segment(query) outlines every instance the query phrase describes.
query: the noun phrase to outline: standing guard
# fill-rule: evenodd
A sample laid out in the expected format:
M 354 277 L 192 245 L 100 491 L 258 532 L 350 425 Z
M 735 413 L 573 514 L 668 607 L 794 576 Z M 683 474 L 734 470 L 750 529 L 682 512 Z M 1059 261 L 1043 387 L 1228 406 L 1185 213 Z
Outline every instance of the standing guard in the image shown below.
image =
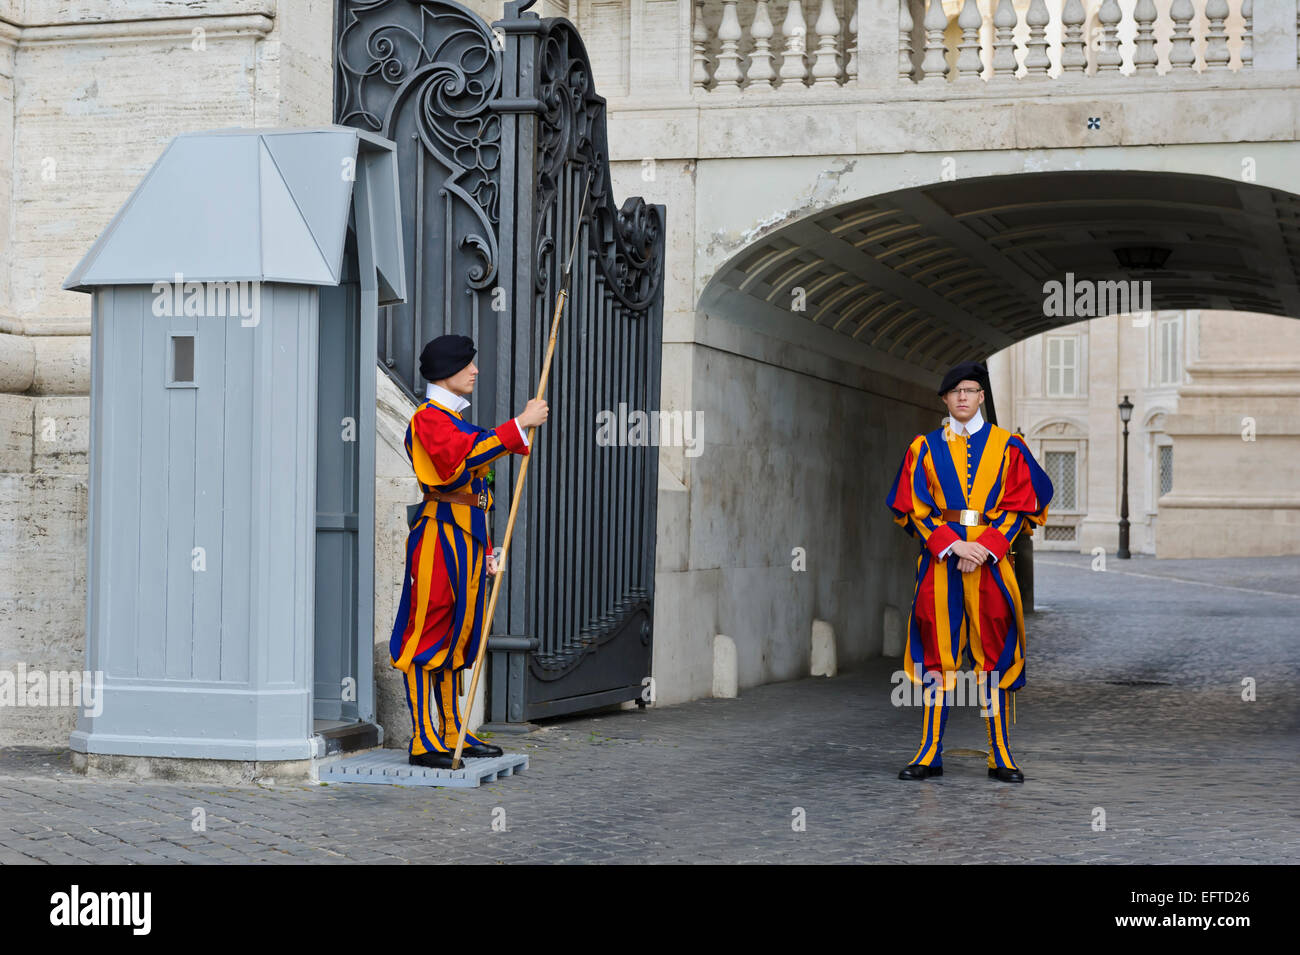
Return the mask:
M 390 639 L 391 664 L 405 673 L 405 693 L 413 727 L 408 763 L 433 768 L 450 768 L 463 729 L 458 704 L 460 673 L 476 659 L 482 634 L 487 577 L 498 573 L 486 519 L 494 499 L 488 477 L 490 463 L 508 453 L 529 454 L 526 429 L 544 424 L 549 414 L 547 402 L 533 398 L 518 416 L 489 431 L 462 419 L 479 370 L 471 361 L 476 350 L 470 337 L 448 334 L 431 340 L 421 352 L 420 369 L 427 382 L 426 400 L 411 417 L 404 443 L 424 498 L 416 507 L 408 535 L 404 588 Z M 466 733 L 463 755 L 470 757 L 502 756 L 502 750 Z
M 1027 523 L 1044 524 L 1053 490 L 1050 480 L 1035 460 L 1021 437 L 984 420 L 979 409 L 988 380 L 985 365 L 968 361 L 951 368 L 938 389 L 950 415 L 942 427 L 914 438 L 886 499 L 896 521 L 921 543 L 904 662 L 908 679 L 925 687 L 923 741 L 913 760 L 898 775 L 903 780 L 942 775 L 942 735 L 952 701 L 952 689 L 963 658 L 976 670 L 982 708 L 988 720 L 988 776 L 1011 783 L 1025 780 L 1010 753 L 1006 695 L 1025 685 L 1025 629 L 1020 593 L 1008 550 Z

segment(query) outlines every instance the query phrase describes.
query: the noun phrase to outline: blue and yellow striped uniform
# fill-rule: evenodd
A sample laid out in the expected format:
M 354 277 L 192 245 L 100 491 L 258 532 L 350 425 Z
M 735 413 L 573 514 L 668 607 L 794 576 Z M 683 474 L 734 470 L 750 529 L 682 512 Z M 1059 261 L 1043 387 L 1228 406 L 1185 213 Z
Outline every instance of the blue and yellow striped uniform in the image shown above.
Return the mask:
M 487 590 L 486 556 L 493 550 L 484 509 L 466 504 L 427 501 L 422 504 L 408 534 L 405 578 L 400 604 L 390 639 L 391 664 L 405 673 L 406 696 L 413 726 L 410 754 L 454 751 L 462 729 L 456 693 L 456 673 L 474 662 L 482 636 Z M 528 454 L 527 438 L 513 419 L 490 431 L 464 421 L 458 412 L 430 399 L 417 408 L 408 425 L 404 443 L 422 492 L 484 493 L 490 508 L 493 494 L 487 480 L 490 463 L 509 453 Z M 482 743 L 470 734 L 466 744 Z
M 1053 490 L 1050 480 L 1036 462 L 1021 437 L 986 422 L 971 434 L 945 426 L 914 438 L 886 499 L 896 522 L 921 542 L 903 666 L 911 681 L 922 684 L 924 672 L 937 671 L 943 675 L 939 685 L 951 689 L 955 672 L 966 662 L 979 673 L 982 703 L 988 711 L 989 765 L 1016 768 L 1009 752 L 1006 709 L 1007 694 L 1025 684 L 1025 630 L 1021 598 L 1012 563 L 1005 558 L 1015 536 L 1029 523 L 1043 525 Z M 913 762 L 941 766 L 941 737 L 949 710 L 941 692 L 936 700 L 927 692 L 923 743 Z M 958 540 L 978 540 L 993 556 L 973 572 L 962 574 L 948 548 Z M 943 510 L 978 510 L 989 523 L 970 527 L 942 519 Z M 989 687 L 991 674 L 997 674 L 997 685 Z

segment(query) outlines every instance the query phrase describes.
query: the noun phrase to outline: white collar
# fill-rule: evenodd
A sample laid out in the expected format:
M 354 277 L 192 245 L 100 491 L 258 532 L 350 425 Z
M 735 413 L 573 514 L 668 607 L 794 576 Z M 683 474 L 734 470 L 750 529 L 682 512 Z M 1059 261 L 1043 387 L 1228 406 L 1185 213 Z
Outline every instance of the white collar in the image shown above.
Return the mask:
M 429 382 L 426 387 L 426 399 L 433 400 L 458 414 L 470 405 L 470 401 L 436 384 Z
M 981 411 L 977 408 L 973 415 L 965 425 L 950 417 L 950 428 L 955 434 L 962 435 L 969 437 L 980 431 L 984 424 L 984 420 Z

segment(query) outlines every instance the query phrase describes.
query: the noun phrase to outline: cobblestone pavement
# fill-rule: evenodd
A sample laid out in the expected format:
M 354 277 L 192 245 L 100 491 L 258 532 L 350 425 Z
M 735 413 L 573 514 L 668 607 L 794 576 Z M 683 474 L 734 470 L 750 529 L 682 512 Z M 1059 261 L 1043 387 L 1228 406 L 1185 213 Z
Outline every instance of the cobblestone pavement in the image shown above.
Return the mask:
M 1019 695 L 1012 742 L 1028 781 L 1019 787 L 987 779 L 984 756 L 954 753 L 985 749 L 984 725 L 973 707 L 953 713 L 946 736 L 945 777 L 920 783 L 895 778 L 919 741 L 919 709 L 890 705 L 892 660 L 834 679 L 808 679 L 747 690 L 738 698 L 564 720 L 517 742 L 533 761 L 529 772 L 470 791 L 359 785 L 243 787 L 89 779 L 71 773 L 67 751 L 0 750 L 0 862 L 731 862 L 1089 862 L 1294 863 L 1300 860 L 1300 661 L 1300 558 L 1206 561 L 1109 560 L 1107 572 L 1095 572 L 1085 555 L 1039 553 L 1037 571 L 1039 612 L 1029 619 L 1029 685 Z M 1257 701 L 1241 700 L 1245 678 L 1256 680 Z M 195 808 L 206 812 L 206 832 L 190 829 Z M 807 820 L 804 832 L 793 827 L 799 809 Z M 1105 831 L 1093 830 L 1100 809 L 1105 815 Z M 506 830 L 492 830 L 502 809 Z

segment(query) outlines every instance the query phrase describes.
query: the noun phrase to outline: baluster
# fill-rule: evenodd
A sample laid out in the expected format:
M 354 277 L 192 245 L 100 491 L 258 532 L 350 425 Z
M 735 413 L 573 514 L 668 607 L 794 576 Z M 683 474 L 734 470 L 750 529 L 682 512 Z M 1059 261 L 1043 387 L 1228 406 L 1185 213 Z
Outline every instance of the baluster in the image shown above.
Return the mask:
M 1061 75 L 1073 73 L 1081 75 L 1088 72 L 1088 46 L 1083 37 L 1083 27 L 1084 17 L 1082 0 L 1066 0 L 1065 9 L 1061 13 L 1061 21 L 1066 28 L 1061 44 Z
M 706 52 L 709 39 L 709 34 L 704 18 L 704 0 L 696 0 L 694 23 L 692 34 L 692 84 L 695 89 L 706 89 L 709 82 L 708 59 Z
M 1206 16 L 1209 21 L 1205 52 L 1206 71 L 1218 71 L 1227 69 L 1230 55 L 1227 45 L 1225 21 L 1229 13 L 1228 0 L 1207 0 L 1205 11 Z
M 750 32 L 754 42 L 754 47 L 750 54 L 750 64 L 747 74 L 748 81 L 746 89 L 762 88 L 771 89 L 774 85 L 775 71 L 772 64 L 773 56 L 770 40 L 775 32 L 770 18 L 768 0 L 758 0 Z
M 1195 10 L 1192 0 L 1173 0 L 1170 10 L 1173 26 L 1172 46 L 1169 54 L 1171 71 L 1194 70 L 1196 55 L 1193 46 L 1193 39 L 1191 22 L 1195 14 Z
M 979 32 L 983 19 L 976 0 L 966 0 L 958 16 L 958 22 L 962 32 L 957 63 L 958 79 L 971 77 L 978 78 L 983 68 L 980 52 Z
M 1134 9 L 1134 15 L 1136 22 L 1135 50 L 1134 57 L 1135 73 L 1147 73 L 1156 72 L 1157 58 L 1155 48 L 1154 23 L 1157 16 L 1157 11 L 1154 0 L 1138 0 Z
M 1026 78 L 1040 78 L 1046 76 L 1050 69 L 1050 60 L 1047 54 L 1046 28 L 1050 19 L 1045 0 L 1033 0 L 1027 12 L 1027 22 L 1030 29 L 1025 62 Z
M 858 76 L 858 10 L 856 0 L 849 0 L 850 5 L 854 11 L 849 24 L 850 43 L 849 48 L 849 57 L 846 67 L 847 83 L 855 86 Z
M 818 39 L 818 47 L 815 61 L 812 67 L 813 85 L 837 85 L 840 71 L 839 54 L 837 47 L 840 23 L 834 8 L 833 0 L 822 0 L 820 12 L 814 26 Z
M 943 36 L 948 24 L 948 19 L 943 10 L 942 0 L 929 0 L 926 14 L 923 23 L 926 34 L 925 53 L 921 68 L 923 82 L 944 81 L 948 68 L 946 60 Z
M 1085 13 L 1081 0 L 1067 0 L 1062 17 L 1064 32 L 1062 51 L 1062 75 L 1071 74 L 1085 74 L 1087 69 L 1087 60 L 1086 45 L 1083 35 L 1083 25 L 1085 21 Z
M 724 0 L 722 18 L 717 34 L 721 45 L 717 65 L 714 72 L 715 90 L 720 90 L 724 87 L 739 87 L 743 79 L 743 75 L 739 67 L 740 57 L 738 51 L 740 38 L 743 36 L 736 9 L 736 0 Z
M 790 0 L 785 19 L 782 26 L 782 33 L 785 38 L 785 45 L 779 74 L 782 80 L 782 88 L 801 85 L 808 72 L 805 56 L 807 27 L 802 8 L 801 0 Z
M 1014 77 L 1017 70 L 1015 55 L 1014 30 L 1018 19 L 1011 0 L 999 0 L 994 17 L 995 35 L 993 65 L 992 73 L 994 77 Z
M 898 70 L 900 79 L 912 80 L 914 71 L 913 56 L 914 52 L 913 37 L 914 22 L 912 17 L 910 0 L 900 0 L 899 35 L 899 53 Z
M 1240 51 L 1241 69 L 1253 69 L 1253 0 L 1242 0 L 1241 13 L 1243 20 L 1243 26 L 1242 41 Z
M 1102 45 L 1097 57 L 1098 73 L 1119 71 L 1122 65 L 1122 59 L 1119 47 L 1118 27 L 1122 14 L 1117 0 L 1105 0 L 1098 13 L 1098 18 L 1103 27 Z

